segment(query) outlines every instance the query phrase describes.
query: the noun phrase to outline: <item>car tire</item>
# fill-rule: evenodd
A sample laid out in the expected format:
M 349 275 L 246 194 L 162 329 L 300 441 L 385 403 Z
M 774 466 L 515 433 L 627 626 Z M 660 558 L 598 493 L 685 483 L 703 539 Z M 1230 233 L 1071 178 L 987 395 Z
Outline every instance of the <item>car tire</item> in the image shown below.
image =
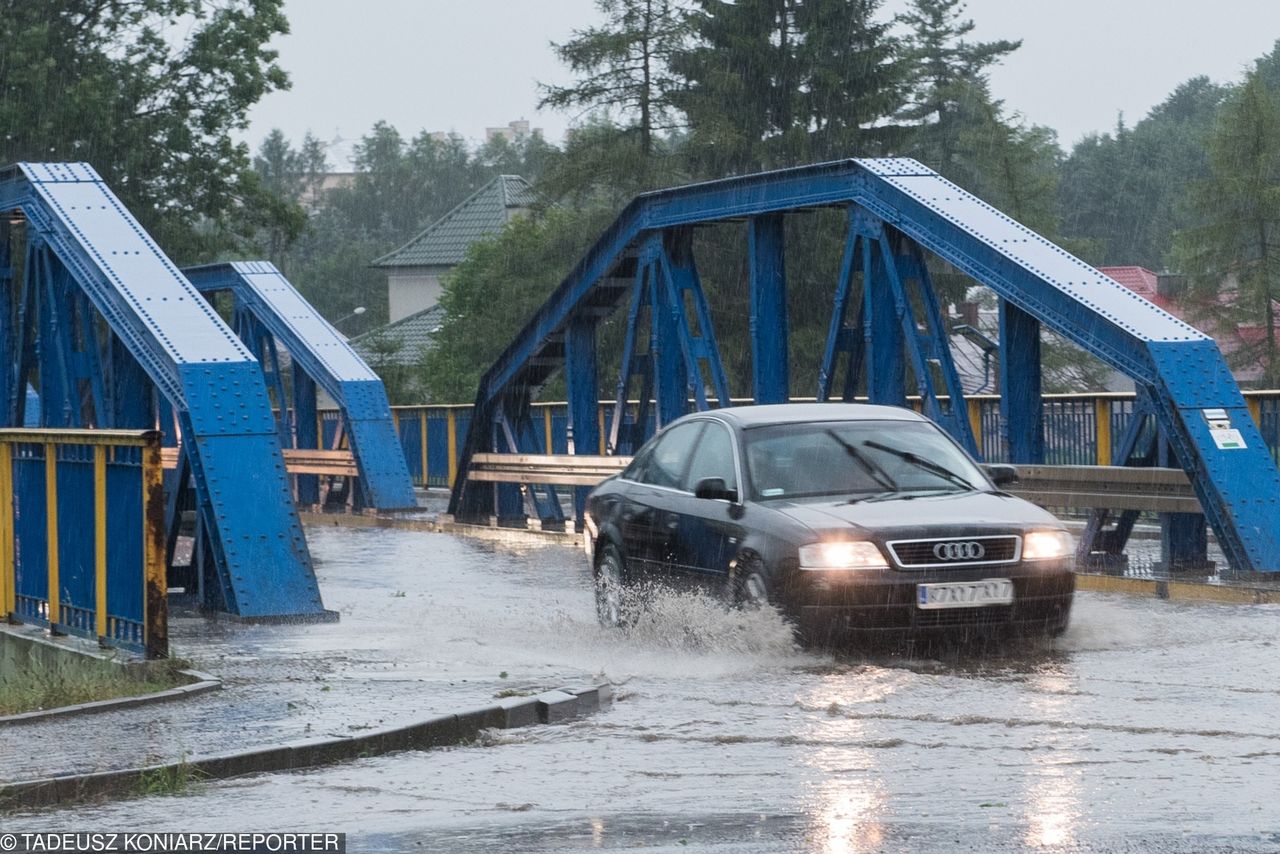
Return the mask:
M 600 548 L 595 567 L 595 596 L 597 615 L 600 624 L 607 628 L 624 628 L 635 621 L 627 602 L 627 596 L 625 563 L 620 550 L 613 542 L 607 542 Z
M 729 598 L 731 606 L 743 609 L 761 609 L 771 605 L 769 576 L 762 562 L 758 560 L 751 560 L 742 563 L 734 574 L 730 585 Z

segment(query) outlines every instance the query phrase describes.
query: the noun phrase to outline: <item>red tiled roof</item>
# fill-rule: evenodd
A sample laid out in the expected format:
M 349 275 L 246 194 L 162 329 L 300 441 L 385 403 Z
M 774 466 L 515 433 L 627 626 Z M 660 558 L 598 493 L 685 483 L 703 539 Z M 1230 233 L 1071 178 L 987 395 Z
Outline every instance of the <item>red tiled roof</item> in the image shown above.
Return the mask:
M 1158 293 L 1158 274 L 1140 266 L 1111 266 L 1097 268 L 1104 274 L 1183 321 L 1201 330 L 1215 339 L 1221 351 L 1228 357 L 1247 346 L 1258 344 L 1265 340 L 1265 326 L 1258 324 L 1238 324 L 1234 328 L 1224 329 L 1211 318 L 1205 317 L 1206 312 L 1195 312 L 1187 300 L 1163 296 Z M 1260 379 L 1262 375 L 1261 364 L 1238 367 L 1233 371 L 1239 381 L 1252 381 Z M 1232 298 L 1230 292 L 1223 292 L 1216 297 L 1219 303 L 1228 304 Z M 1280 321 L 1276 328 L 1280 332 Z
M 1131 291 L 1141 296 L 1182 320 L 1187 320 L 1177 308 L 1176 301 L 1158 294 L 1158 275 L 1152 271 L 1140 266 L 1113 266 L 1097 268 L 1103 273 L 1118 282 Z

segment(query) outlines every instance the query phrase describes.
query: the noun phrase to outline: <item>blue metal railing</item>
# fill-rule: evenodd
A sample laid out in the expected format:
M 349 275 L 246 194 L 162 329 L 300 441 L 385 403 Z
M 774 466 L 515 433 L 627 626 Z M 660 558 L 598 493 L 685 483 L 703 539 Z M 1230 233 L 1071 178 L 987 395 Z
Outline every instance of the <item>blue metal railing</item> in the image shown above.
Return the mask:
M 96 638 L 102 645 L 144 651 L 150 658 L 167 656 L 167 625 L 165 547 L 165 517 L 160 432 L 151 431 L 0 429 L 0 618 L 46 626 L 53 632 Z

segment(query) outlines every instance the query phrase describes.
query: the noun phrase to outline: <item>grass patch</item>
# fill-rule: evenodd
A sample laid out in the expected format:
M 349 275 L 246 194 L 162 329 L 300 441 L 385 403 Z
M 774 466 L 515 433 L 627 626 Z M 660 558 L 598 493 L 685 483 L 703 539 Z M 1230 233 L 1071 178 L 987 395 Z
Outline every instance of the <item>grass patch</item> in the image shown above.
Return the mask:
M 206 775 L 189 764 L 184 756 L 175 765 L 142 772 L 138 781 L 137 790 L 140 795 L 146 796 L 183 794 L 194 784 L 204 779 Z
M 31 664 L 0 675 L 0 715 L 8 715 L 78 704 L 157 692 L 180 685 L 185 681 L 158 671 L 145 682 L 131 677 L 111 667 L 88 669 L 48 668 Z

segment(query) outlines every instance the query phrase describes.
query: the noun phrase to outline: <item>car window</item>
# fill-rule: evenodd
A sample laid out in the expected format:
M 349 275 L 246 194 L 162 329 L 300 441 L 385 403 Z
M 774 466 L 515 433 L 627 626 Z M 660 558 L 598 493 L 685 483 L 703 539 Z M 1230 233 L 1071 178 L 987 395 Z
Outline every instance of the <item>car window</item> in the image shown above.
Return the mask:
M 746 460 L 755 498 L 762 499 L 823 495 L 863 496 L 926 491 L 964 491 L 988 488 L 988 480 L 954 442 L 932 423 L 909 421 L 850 421 L 788 424 L 754 428 L 746 432 Z
M 679 489 L 683 487 L 683 476 L 688 465 L 692 449 L 703 427 L 703 422 L 696 421 L 677 426 L 662 434 L 646 455 L 645 464 L 632 476 L 636 482 Z
M 737 488 L 736 472 L 733 451 L 732 438 L 728 429 L 722 425 L 709 421 L 692 456 L 692 460 L 685 482 L 685 489 L 693 492 L 698 482 L 706 478 L 722 478 L 727 488 L 732 490 Z
M 652 449 L 652 444 L 640 448 L 641 450 L 637 452 L 632 461 L 623 471 L 620 476 L 623 479 L 636 482 L 640 482 L 643 472 L 648 464 Z

